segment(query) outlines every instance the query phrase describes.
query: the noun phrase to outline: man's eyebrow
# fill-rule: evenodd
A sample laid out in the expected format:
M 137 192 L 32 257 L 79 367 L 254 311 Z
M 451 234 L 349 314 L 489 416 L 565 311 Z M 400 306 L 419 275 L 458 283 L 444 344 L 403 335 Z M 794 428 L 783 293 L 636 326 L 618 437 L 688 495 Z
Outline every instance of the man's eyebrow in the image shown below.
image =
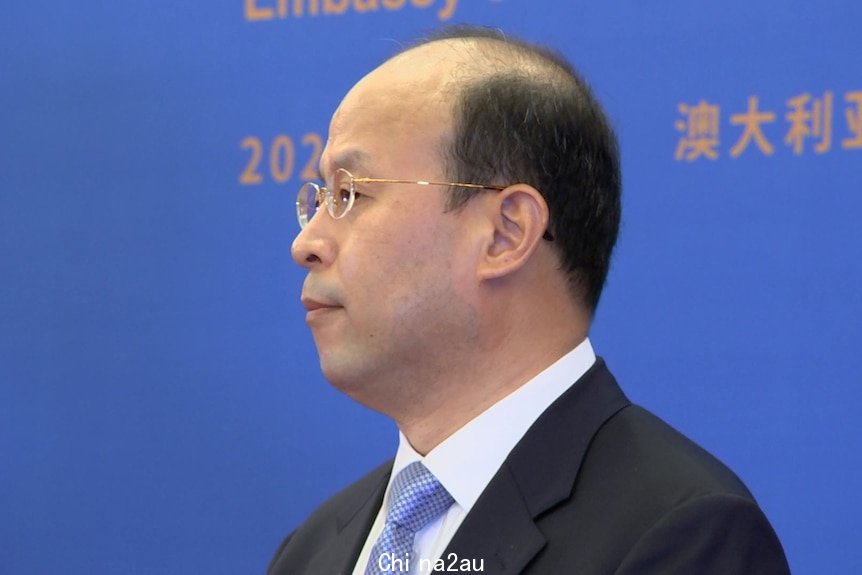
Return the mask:
M 333 157 L 329 164 L 333 172 L 339 168 L 343 168 L 351 172 L 357 171 L 361 172 L 353 175 L 362 176 L 368 176 L 363 170 L 367 171 L 367 167 L 370 163 L 370 155 L 363 150 L 356 148 L 351 148 L 339 153 Z M 322 174 L 323 170 L 318 171 Z

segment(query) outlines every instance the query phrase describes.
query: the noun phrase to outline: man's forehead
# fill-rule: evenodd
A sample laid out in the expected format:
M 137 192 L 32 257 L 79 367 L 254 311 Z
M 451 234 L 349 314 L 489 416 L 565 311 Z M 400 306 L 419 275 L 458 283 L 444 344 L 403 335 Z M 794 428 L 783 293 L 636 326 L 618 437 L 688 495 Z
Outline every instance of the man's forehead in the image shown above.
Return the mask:
M 451 133 L 452 100 L 445 94 L 452 64 L 432 55 L 437 52 L 417 49 L 396 57 L 369 73 L 352 88 L 344 98 L 331 119 L 327 146 L 321 161 L 321 172 L 325 175 L 338 168 L 375 170 L 377 154 L 363 147 L 372 142 L 379 144 L 384 140 L 398 150 L 429 143 L 438 144 Z

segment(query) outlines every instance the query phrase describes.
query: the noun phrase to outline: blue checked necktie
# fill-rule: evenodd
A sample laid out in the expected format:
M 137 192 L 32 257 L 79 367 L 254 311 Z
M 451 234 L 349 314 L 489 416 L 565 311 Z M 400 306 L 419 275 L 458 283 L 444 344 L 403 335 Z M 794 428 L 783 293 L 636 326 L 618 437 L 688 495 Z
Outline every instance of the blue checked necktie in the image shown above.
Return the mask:
M 427 468 L 422 463 L 417 461 L 404 468 L 396 477 L 392 486 L 392 502 L 381 534 L 372 549 L 365 575 L 374 575 L 398 573 L 406 573 L 408 562 L 404 559 L 409 557 L 410 568 L 413 568 L 413 545 L 415 534 L 447 510 L 454 501 L 452 497 Z

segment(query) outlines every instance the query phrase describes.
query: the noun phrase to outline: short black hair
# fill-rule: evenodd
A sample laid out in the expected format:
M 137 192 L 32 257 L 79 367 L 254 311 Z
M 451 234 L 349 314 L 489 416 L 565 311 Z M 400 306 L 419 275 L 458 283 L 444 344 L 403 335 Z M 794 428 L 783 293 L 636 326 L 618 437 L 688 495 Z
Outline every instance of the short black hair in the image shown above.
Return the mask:
M 452 181 L 472 182 L 492 185 L 529 184 L 539 190 L 548 204 L 550 212 L 549 232 L 556 246 L 573 295 L 594 313 L 606 280 L 621 218 L 621 176 L 617 141 L 606 115 L 587 84 L 563 55 L 546 48 L 508 37 L 498 30 L 462 25 L 442 28 L 415 46 L 442 40 L 472 40 L 471 53 L 475 51 L 475 59 L 451 86 L 454 91 L 454 133 L 444 156 L 445 166 Z M 449 207 L 456 210 L 477 192 L 466 188 L 452 189 Z

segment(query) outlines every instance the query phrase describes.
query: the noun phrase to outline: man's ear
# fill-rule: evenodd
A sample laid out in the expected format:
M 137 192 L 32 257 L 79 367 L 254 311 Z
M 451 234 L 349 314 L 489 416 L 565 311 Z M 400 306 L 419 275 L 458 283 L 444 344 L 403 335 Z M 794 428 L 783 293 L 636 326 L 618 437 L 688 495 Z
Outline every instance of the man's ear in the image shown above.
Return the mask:
M 493 279 L 502 277 L 516 271 L 526 264 L 536 248 L 541 242 L 549 221 L 549 209 L 541 193 L 532 186 L 525 184 L 514 184 L 491 196 L 485 207 L 493 225 L 493 240 L 488 244 L 478 271 L 480 279 Z

